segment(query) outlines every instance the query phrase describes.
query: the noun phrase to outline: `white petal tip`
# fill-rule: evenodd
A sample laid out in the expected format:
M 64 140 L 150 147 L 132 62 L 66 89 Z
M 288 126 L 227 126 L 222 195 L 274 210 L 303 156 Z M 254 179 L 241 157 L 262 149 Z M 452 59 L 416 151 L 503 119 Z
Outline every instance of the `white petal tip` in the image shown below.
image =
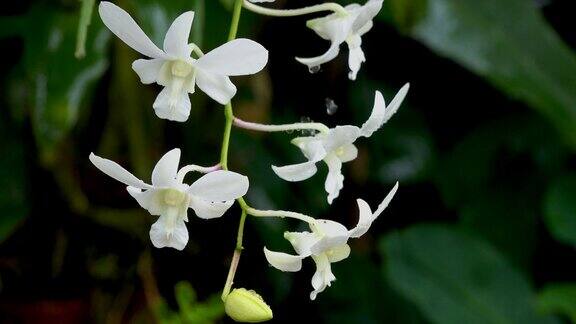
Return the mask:
M 292 255 L 280 252 L 271 251 L 264 247 L 264 253 L 267 260 L 270 265 L 279 270 L 286 272 L 296 272 L 301 270 L 303 257 L 298 255 Z

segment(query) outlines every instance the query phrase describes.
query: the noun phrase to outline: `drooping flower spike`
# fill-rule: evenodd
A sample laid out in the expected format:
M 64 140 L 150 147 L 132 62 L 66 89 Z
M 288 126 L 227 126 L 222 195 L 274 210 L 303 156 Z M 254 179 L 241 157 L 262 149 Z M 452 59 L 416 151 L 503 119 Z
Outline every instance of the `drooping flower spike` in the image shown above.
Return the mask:
M 301 270 L 302 260 L 311 256 L 316 265 L 316 271 L 312 278 L 312 285 L 314 289 L 309 296 L 313 301 L 319 293 L 325 290 L 336 278 L 331 270 L 331 264 L 342 260 L 348 257 L 350 253 L 350 247 L 347 243 L 349 238 L 358 238 L 367 232 L 373 222 L 383 211 L 388 205 L 397 191 L 398 183 L 396 184 L 380 204 L 374 213 L 363 199 L 357 199 L 359 210 L 359 220 L 356 227 L 349 230 L 341 224 L 334 221 L 319 219 L 310 224 L 311 232 L 287 232 L 283 235 L 292 245 L 297 255 L 271 251 L 264 247 L 265 258 L 273 267 L 286 272 L 295 272 Z
M 313 136 L 295 138 L 291 142 L 301 150 L 308 161 L 301 163 L 279 167 L 272 166 L 273 171 L 282 179 L 293 182 L 302 181 L 312 177 L 317 171 L 316 163 L 324 161 L 328 167 L 328 173 L 325 182 L 325 189 L 328 194 L 327 200 L 330 205 L 338 195 L 343 186 L 344 177 L 341 171 L 342 164 L 354 160 L 357 156 L 357 147 L 353 144 L 359 137 L 369 137 L 393 116 L 404 99 L 409 89 L 409 84 L 405 84 L 399 91 L 387 107 L 381 93 L 376 90 L 373 110 L 368 120 L 360 127 L 348 125 L 332 128 L 325 132 L 321 132 Z
M 138 203 L 152 215 L 159 216 L 158 220 L 151 226 L 150 237 L 153 244 L 156 248 L 169 247 L 182 250 L 188 242 L 188 232 L 184 222 L 188 221 L 187 212 L 188 208 L 192 208 L 197 216 L 204 219 L 208 219 L 220 217 L 230 208 L 236 198 L 243 196 L 248 190 L 249 182 L 247 177 L 234 172 L 219 170 L 211 172 L 201 177 L 189 186 L 182 182 L 187 171 L 185 166 L 179 172 L 180 149 L 173 149 L 165 154 L 157 163 L 152 172 L 152 184 L 147 184 L 113 161 L 103 158 L 91 153 L 89 159 L 97 168 L 109 176 L 127 185 L 127 191 Z
M 190 99 L 188 94 L 194 93 L 196 85 L 210 97 L 221 104 L 227 104 L 236 93 L 236 86 L 230 81 L 229 76 L 236 76 L 254 74 L 263 69 L 268 59 L 268 53 L 266 49 L 256 42 L 246 39 L 235 39 L 211 51 L 204 55 L 196 45 L 188 43 L 190 31 L 195 13 L 190 11 L 184 13 L 175 19 L 166 34 L 162 51 L 152 42 L 128 13 L 119 7 L 109 2 L 104 1 L 99 4 L 99 14 L 104 23 L 112 32 L 129 46 L 150 59 L 139 59 L 133 62 L 132 67 L 144 84 L 156 83 L 164 87 L 156 99 L 153 105 L 156 115 L 160 118 L 182 122 L 188 119 L 191 107 Z M 191 57 L 193 50 L 199 55 L 198 59 Z

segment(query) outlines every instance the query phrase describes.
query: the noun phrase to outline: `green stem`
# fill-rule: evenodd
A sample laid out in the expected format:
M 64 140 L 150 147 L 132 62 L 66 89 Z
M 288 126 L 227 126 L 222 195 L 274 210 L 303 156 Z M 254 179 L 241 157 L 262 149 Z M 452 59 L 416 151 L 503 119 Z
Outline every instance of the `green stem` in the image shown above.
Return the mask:
M 241 218 L 239 224 L 237 238 L 236 246 L 236 250 L 243 250 L 243 235 L 245 222 L 247 214 L 247 212 L 244 208 L 242 211 Z
M 243 207 L 238 229 L 237 241 L 229 271 L 221 297 L 222 300 L 225 301 L 231 289 L 241 254 L 242 250 L 242 245 L 244 226 L 247 213 Z M 220 160 L 220 164 L 223 170 L 228 170 L 228 166 L 227 162 L 228 158 L 228 152 L 232 125 L 234 116 L 231 102 L 225 106 L 224 115 L 225 113 L 225 123 Z M 236 38 L 242 7 L 242 0 L 235 0 L 231 24 L 228 37 L 228 41 L 232 41 Z M 243 198 L 238 198 L 239 202 Z M 243 206 L 242 203 L 239 204 Z
M 231 25 L 229 32 L 228 39 L 228 41 L 234 40 L 236 37 L 238 29 L 240 18 L 242 6 L 242 0 L 235 0 Z
M 297 130 L 312 130 L 324 133 L 328 133 L 330 129 L 325 125 L 321 123 L 312 123 L 314 122 L 300 123 L 287 124 L 279 125 L 270 125 L 262 124 L 251 122 L 244 121 L 237 117 L 234 117 L 233 125 L 241 128 L 258 131 L 269 132 L 277 132 Z
M 244 0 L 244 8 L 253 12 L 264 15 L 278 17 L 290 17 L 310 14 L 313 13 L 325 11 L 331 11 L 345 17 L 348 13 L 345 8 L 340 5 L 336 3 L 325 3 L 302 8 L 298 9 L 274 9 L 262 7 L 248 1 L 249 0 Z
M 225 122 L 223 138 L 221 151 L 220 164 L 223 170 L 228 170 L 227 160 L 228 158 L 228 152 L 231 132 L 233 120 L 233 112 L 231 103 L 228 103 L 225 107 Z

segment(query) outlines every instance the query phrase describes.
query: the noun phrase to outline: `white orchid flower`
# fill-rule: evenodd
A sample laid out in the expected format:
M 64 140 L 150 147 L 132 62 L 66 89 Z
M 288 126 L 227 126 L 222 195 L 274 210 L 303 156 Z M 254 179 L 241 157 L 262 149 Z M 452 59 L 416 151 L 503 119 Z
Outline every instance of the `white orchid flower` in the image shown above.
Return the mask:
M 366 233 L 373 222 L 383 211 L 388 205 L 397 191 L 398 185 L 397 182 L 378 207 L 374 213 L 363 199 L 357 199 L 359 210 L 359 221 L 355 228 L 348 230 L 342 224 L 329 220 L 319 219 L 310 224 L 311 232 L 287 232 L 283 235 L 292 245 L 298 255 L 293 255 L 281 252 L 270 251 L 265 246 L 264 251 L 266 259 L 273 267 L 286 272 L 296 272 L 302 269 L 302 260 L 311 256 L 316 265 L 316 271 L 312 278 L 312 285 L 314 289 L 310 295 L 310 299 L 314 300 L 318 293 L 322 292 L 336 279 L 331 270 L 331 264 L 342 260 L 348 257 L 351 249 L 347 243 L 349 238 L 357 238 Z
M 237 173 L 222 170 L 211 172 L 201 177 L 189 186 L 183 182 L 184 174 L 178 172 L 180 149 L 173 149 L 164 155 L 155 166 L 152 173 L 152 184 L 147 184 L 113 161 L 103 158 L 91 153 L 89 159 L 97 168 L 109 176 L 127 185 L 127 191 L 138 203 L 152 215 L 159 216 L 158 220 L 151 226 L 150 237 L 153 244 L 156 248 L 170 247 L 180 250 L 184 248 L 188 241 L 189 236 L 184 222 L 188 221 L 187 214 L 188 208 L 192 208 L 198 217 L 205 219 L 221 217 L 233 203 L 235 199 L 241 197 L 247 192 L 249 184 L 248 178 Z
M 164 50 L 159 49 L 147 36 L 129 14 L 119 7 L 109 2 L 104 1 L 99 4 L 99 13 L 104 23 L 112 32 L 129 46 L 150 59 L 139 59 L 133 62 L 132 67 L 144 84 L 156 83 L 164 87 L 156 99 L 153 105 L 156 115 L 160 118 L 182 122 L 188 119 L 191 107 L 190 99 L 188 94 L 194 93 L 196 85 L 210 97 L 221 104 L 227 104 L 236 93 L 236 86 L 230 81 L 229 76 L 236 76 L 254 74 L 263 69 L 268 59 L 268 52 L 263 46 L 251 40 L 245 39 L 237 39 L 229 42 L 203 55 L 196 45 L 188 43 L 190 31 L 194 16 L 194 12 L 188 11 L 176 18 L 167 32 L 164 41 Z M 193 49 L 200 53 L 200 57 L 196 59 L 191 57 Z
M 348 79 L 355 80 L 361 65 L 366 59 L 361 47 L 362 41 L 361 36 L 370 30 L 373 25 L 372 20 L 379 12 L 383 4 L 383 0 L 369 0 L 362 6 L 358 4 L 350 4 L 344 8 L 348 14 L 334 13 L 327 16 L 310 20 L 307 22 L 307 26 L 317 33 L 320 37 L 331 42 L 329 49 L 323 54 L 319 56 L 310 58 L 295 58 L 300 62 L 308 66 L 311 72 L 316 70 L 320 65 L 332 60 L 339 54 L 341 44 L 346 42 L 349 49 L 349 57 L 348 62 L 350 70 Z
M 360 127 L 348 125 L 332 128 L 327 132 L 322 132 L 312 136 L 294 138 L 291 142 L 300 149 L 308 160 L 302 163 L 278 167 L 272 166 L 273 171 L 282 179 L 293 182 L 302 181 L 312 177 L 317 171 L 316 162 L 324 161 L 328 167 L 328 173 L 325 182 L 325 189 L 328 194 L 327 200 L 330 205 L 338 195 L 343 186 L 344 177 L 341 171 L 342 164 L 354 160 L 357 156 L 358 150 L 353 143 L 360 137 L 369 137 L 395 114 L 406 95 L 409 89 L 409 84 L 405 84 L 399 91 L 387 107 L 380 91 L 375 92 L 375 100 L 372 112 L 368 120 Z

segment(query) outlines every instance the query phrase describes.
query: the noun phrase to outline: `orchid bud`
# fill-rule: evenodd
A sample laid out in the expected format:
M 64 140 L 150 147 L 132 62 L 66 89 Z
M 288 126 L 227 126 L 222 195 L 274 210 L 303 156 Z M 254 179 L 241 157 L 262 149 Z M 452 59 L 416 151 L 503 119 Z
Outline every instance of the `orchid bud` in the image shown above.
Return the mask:
M 253 290 L 247 290 L 243 288 L 238 288 L 233 290 L 226 298 L 225 303 L 225 313 L 237 322 L 254 323 L 264 322 L 273 319 L 273 314 L 271 308 L 266 303 L 260 295 Z

